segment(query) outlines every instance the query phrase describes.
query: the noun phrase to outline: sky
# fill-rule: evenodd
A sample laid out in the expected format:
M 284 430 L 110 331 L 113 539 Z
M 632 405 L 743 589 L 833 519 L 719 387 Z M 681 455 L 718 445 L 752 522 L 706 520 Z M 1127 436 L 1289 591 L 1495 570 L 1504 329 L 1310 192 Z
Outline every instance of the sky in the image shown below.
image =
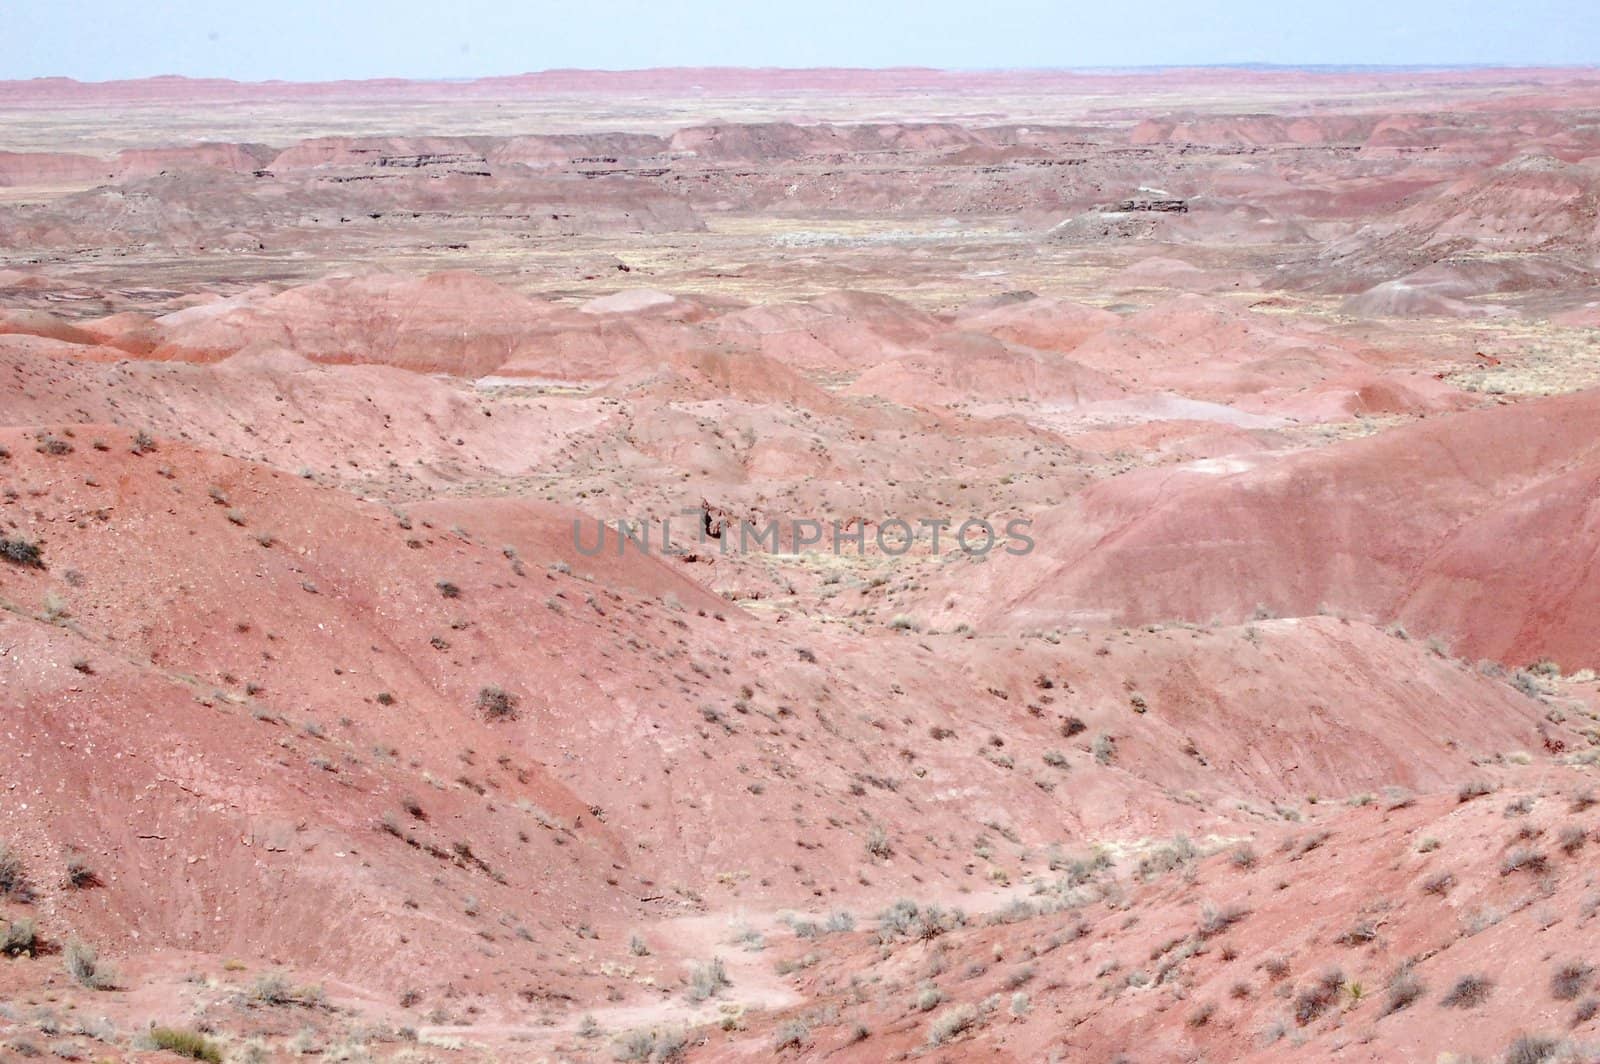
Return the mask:
M 658 66 L 922 66 L 969 69 L 1268 63 L 1292 65 L 1587 65 L 1600 63 L 1600 0 L 1176 0 L 1083 3 L 1074 0 L 512 0 L 0 0 L 0 79 L 59 76 L 98 80 L 173 74 L 255 80 L 322 80 L 375 77 L 475 77 L 560 68 L 625 69 Z

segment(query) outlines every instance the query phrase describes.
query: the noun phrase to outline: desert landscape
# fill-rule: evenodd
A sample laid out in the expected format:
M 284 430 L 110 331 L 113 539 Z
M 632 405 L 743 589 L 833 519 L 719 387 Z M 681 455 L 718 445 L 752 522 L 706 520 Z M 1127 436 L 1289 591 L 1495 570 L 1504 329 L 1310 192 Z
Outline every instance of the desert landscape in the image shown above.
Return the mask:
M 1502 1062 L 1600 1060 L 1600 83 L 1598 69 L 1291 69 L 1239 67 L 1096 72 L 668 69 L 431 81 L 19 80 L 0 87 L 0 1058 L 108 1061 Z M 973 549 L 964 527 L 1000 531 L 994 549 Z

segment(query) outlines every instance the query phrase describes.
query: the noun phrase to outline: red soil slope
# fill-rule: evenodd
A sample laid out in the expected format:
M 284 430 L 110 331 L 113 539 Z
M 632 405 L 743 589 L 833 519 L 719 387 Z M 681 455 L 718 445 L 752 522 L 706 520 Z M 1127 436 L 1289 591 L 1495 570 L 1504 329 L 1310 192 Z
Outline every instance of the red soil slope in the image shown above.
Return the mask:
M 1443 638 L 1460 653 L 1523 662 L 1547 655 L 1573 668 L 1600 664 L 1600 646 L 1588 618 L 1600 603 L 1592 573 L 1600 491 L 1600 454 L 1591 428 L 1600 412 L 1600 394 L 1592 391 L 1505 408 L 1437 417 L 1381 435 L 1271 461 L 1242 457 L 1126 476 L 1097 486 L 1039 527 L 1041 550 L 1027 560 L 1027 575 L 1008 574 L 1002 602 L 986 612 L 990 620 L 1034 625 L 1100 618 L 1128 624 L 1163 619 L 1245 618 L 1258 606 L 1300 616 L 1326 608 L 1382 619 L 1399 619 Z

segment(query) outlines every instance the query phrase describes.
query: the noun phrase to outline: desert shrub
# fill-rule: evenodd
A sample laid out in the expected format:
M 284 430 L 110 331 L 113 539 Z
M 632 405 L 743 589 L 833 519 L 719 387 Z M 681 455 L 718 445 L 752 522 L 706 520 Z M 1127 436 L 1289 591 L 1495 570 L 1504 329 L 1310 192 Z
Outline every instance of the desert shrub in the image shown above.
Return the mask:
M 292 985 L 282 974 L 272 973 L 264 973 L 255 980 L 248 994 L 249 1001 L 271 1005 L 287 1004 L 293 1001 Z
M 1414 795 L 1402 788 L 1391 786 L 1385 788 L 1385 808 L 1390 811 L 1394 811 L 1414 807 L 1416 799 Z
M 1065 881 L 1067 886 L 1079 886 L 1093 878 L 1095 874 L 1111 866 L 1110 855 L 1103 850 L 1097 850 L 1087 857 L 1073 859 L 1069 861 L 1060 861 L 1052 860 L 1051 865 L 1052 870 L 1065 869 Z
M 1012 769 L 1016 762 L 1011 755 L 997 752 L 993 747 L 985 746 L 977 751 L 978 755 L 998 767 L 1006 769 Z
M 1249 870 L 1254 868 L 1257 862 L 1257 855 L 1253 847 L 1247 843 L 1241 845 L 1234 850 L 1230 857 L 1231 863 L 1236 867 L 1243 870 Z
M 1561 831 L 1559 838 L 1559 846 L 1564 853 L 1570 856 L 1575 854 L 1587 843 L 1588 835 L 1585 829 L 1577 825 L 1566 825 Z
M 75 939 L 68 944 L 64 952 L 64 968 L 81 986 L 96 990 L 110 990 L 116 986 L 116 972 L 99 960 L 97 951 L 92 947 Z
M 888 942 L 900 937 L 907 937 L 926 941 L 965 924 L 965 917 L 959 911 L 947 911 L 937 905 L 920 906 L 906 899 L 900 899 L 878 915 L 878 926 L 877 931 L 880 942 Z
M 0 936 L 0 954 L 13 957 L 23 955 L 34 956 L 37 951 L 37 938 L 33 920 L 24 918 L 9 923 L 4 936 Z
M 1336 944 L 1351 946 L 1369 943 L 1377 938 L 1377 931 L 1375 925 L 1368 921 L 1363 921 L 1349 928 L 1335 939 Z
M 223 1057 L 220 1047 L 197 1032 L 165 1027 L 155 1027 L 149 1033 L 150 1041 L 156 1048 L 210 1064 L 222 1064 Z
M 276 1006 L 296 1004 L 312 1004 L 320 995 L 320 991 L 313 988 L 297 990 L 286 977 L 279 973 L 263 973 L 253 983 L 248 995 L 249 1000 L 255 1003 Z
M 1097 763 L 1103 765 L 1109 764 L 1115 755 L 1115 740 L 1111 735 L 1101 734 L 1094 739 L 1092 746 L 1092 756 Z
M 637 957 L 650 956 L 650 951 L 648 945 L 642 937 L 637 934 L 635 934 L 630 937 L 628 946 L 630 954 Z
M 919 1011 L 927 1012 L 938 1006 L 943 1000 L 943 993 L 935 986 L 930 985 L 924 987 L 919 991 L 915 1001 L 916 1006 Z
M 1560 1048 L 1560 1043 L 1556 1039 L 1540 1036 L 1523 1035 L 1517 1038 L 1508 1048 L 1504 1057 L 1504 1064 L 1542 1064 L 1554 1057 Z
M 34 568 L 43 568 L 42 551 L 36 542 L 20 536 L 0 537 L 0 558 L 17 565 Z
M 1551 995 L 1558 1000 L 1570 1001 L 1576 999 L 1587 984 L 1592 974 L 1592 968 L 1580 962 L 1572 961 L 1563 964 L 1553 973 L 1551 981 Z
M 1198 852 L 1193 843 L 1184 835 L 1178 834 L 1169 842 L 1146 854 L 1140 858 L 1137 868 L 1138 875 L 1143 879 L 1148 879 L 1174 870 L 1187 864 L 1198 856 Z
M 1425 987 L 1408 966 L 1402 966 L 1390 980 L 1382 1015 L 1388 1015 L 1406 1008 L 1413 1004 L 1423 995 Z
M 1484 1002 L 1488 997 L 1492 988 L 1491 980 L 1481 975 L 1471 974 L 1460 977 L 1448 993 L 1441 999 L 1440 1004 L 1445 1007 L 1467 1009 L 1476 1007 Z
M 615 1060 L 623 1062 L 647 1062 L 654 1051 L 656 1042 L 654 1032 L 647 1030 L 635 1030 L 624 1033 L 612 1046 L 612 1052 Z
M 1343 972 L 1335 968 L 1326 971 L 1295 997 L 1295 1020 L 1298 1025 L 1305 1026 L 1318 1018 L 1334 1004 L 1344 983 Z
M 688 1043 L 688 1035 L 682 1031 L 670 1030 L 657 1032 L 655 1039 L 654 1059 L 658 1062 L 667 1062 L 679 1059 L 682 1055 Z
M 444 580 L 440 580 L 435 583 L 436 588 L 444 598 L 451 599 L 458 598 L 462 592 L 459 586 L 450 581 Z
M 492 721 L 516 719 L 518 699 L 498 686 L 483 686 L 477 694 L 476 707 L 485 719 Z
M 1426 893 L 1442 896 L 1447 893 L 1456 881 L 1456 877 L 1448 871 L 1442 871 L 1431 876 L 1423 882 L 1422 889 Z
M 1245 918 L 1250 913 L 1247 908 L 1237 905 L 1228 905 L 1219 909 L 1207 904 L 1203 909 L 1198 932 L 1202 938 L 1210 938 L 1222 933 L 1232 926 Z
M 1043 761 L 1047 766 L 1064 769 L 1068 767 L 1068 760 L 1064 754 L 1057 750 L 1051 749 L 1047 749 L 1041 756 Z
M 33 894 L 24 865 L 19 855 L 5 844 L 0 842 L 0 896 L 24 903 L 32 902 Z
M 1465 802 L 1492 793 L 1492 787 L 1486 780 L 1476 779 L 1464 782 L 1458 791 L 1458 802 Z
M 837 910 L 830 914 L 822 929 L 827 933 L 844 933 L 854 931 L 856 924 L 855 917 L 851 912 L 844 910 Z
M 72 889 L 85 889 L 97 886 L 100 882 L 99 878 L 93 870 L 81 859 L 74 858 L 67 862 L 65 877 L 67 886 Z
M 871 828 L 866 844 L 867 852 L 875 857 L 886 858 L 892 855 L 894 850 L 887 834 L 881 826 L 875 825 Z
M 907 899 L 900 899 L 878 915 L 880 938 L 902 936 L 908 934 L 918 913 L 918 905 Z
M 1330 831 L 1322 830 L 1311 833 L 1295 846 L 1295 855 L 1292 859 L 1298 859 L 1304 855 L 1320 848 L 1327 842 L 1331 835 Z M 1299 819 L 1297 815 L 1289 819 Z
M 1510 851 L 1503 859 L 1501 865 L 1501 875 L 1509 875 L 1518 871 L 1541 873 L 1547 868 L 1548 862 L 1544 854 L 1530 847 L 1520 846 Z
M 692 970 L 687 995 L 691 1001 L 699 1002 L 716 995 L 723 989 L 731 985 L 724 963 L 720 958 L 714 957 L 708 962 L 695 965 Z
M 1525 670 L 1516 670 L 1508 681 L 1512 687 L 1529 698 L 1539 700 L 1543 693 L 1537 680 L 1533 674 Z
M 810 1032 L 809 1026 L 803 1020 L 793 1020 L 778 1026 L 775 1037 L 775 1049 L 780 1051 L 786 1048 L 801 1048 L 807 1042 Z
M 1017 923 L 1037 917 L 1041 911 L 1038 905 L 1021 898 L 1014 898 L 1002 909 L 989 913 L 986 917 L 986 924 L 999 925 Z
M 973 1005 L 965 1004 L 947 1010 L 934 1019 L 930 1025 L 928 1041 L 932 1045 L 941 1045 L 957 1035 L 974 1027 L 978 1021 L 978 1010 Z
M 822 955 L 817 952 L 810 952 L 798 958 L 790 960 L 780 960 L 773 966 L 778 975 L 788 975 L 814 966 L 821 961 Z

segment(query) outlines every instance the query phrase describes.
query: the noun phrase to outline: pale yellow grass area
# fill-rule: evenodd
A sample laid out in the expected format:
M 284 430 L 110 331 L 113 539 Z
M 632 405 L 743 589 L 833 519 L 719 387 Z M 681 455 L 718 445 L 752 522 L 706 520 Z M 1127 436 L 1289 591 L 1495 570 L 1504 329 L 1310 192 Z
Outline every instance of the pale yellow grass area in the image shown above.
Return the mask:
M 1555 326 L 1544 322 L 1520 322 L 1493 328 L 1491 335 L 1497 342 L 1484 348 L 1502 361 L 1500 365 L 1467 369 L 1452 373 L 1445 379 L 1465 390 L 1493 395 L 1528 396 L 1560 394 L 1600 386 L 1600 333 L 1588 328 Z

